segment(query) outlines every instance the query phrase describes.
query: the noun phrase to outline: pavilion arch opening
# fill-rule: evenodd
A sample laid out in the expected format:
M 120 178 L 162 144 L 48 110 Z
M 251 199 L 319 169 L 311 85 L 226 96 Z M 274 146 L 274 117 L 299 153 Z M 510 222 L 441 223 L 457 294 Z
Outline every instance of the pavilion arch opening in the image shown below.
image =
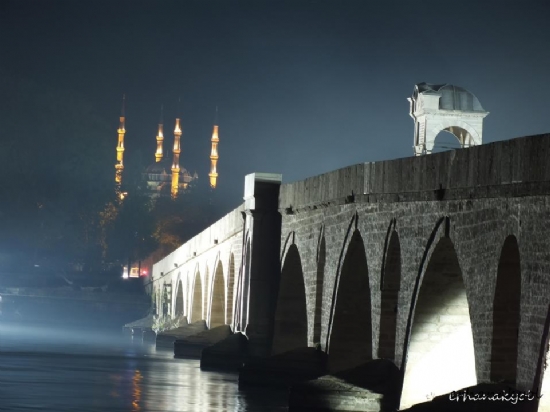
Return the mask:
M 280 279 L 275 316 L 272 353 L 275 354 L 285 352 L 296 348 L 307 347 L 307 317 L 305 287 L 301 261 L 297 246 L 294 244 L 289 247 L 283 266 Z
M 516 383 L 520 313 L 521 287 L 521 275 L 519 250 L 516 237 L 512 235 L 507 237 L 502 248 L 498 268 L 493 307 L 493 326 L 491 360 L 491 381 L 496 382 L 502 381 L 512 385 Z
M 412 327 L 408 345 L 407 356 L 401 401 L 401 409 L 407 408 L 414 404 L 424 402 L 428 399 L 477 384 L 473 340 L 467 296 L 460 267 L 453 243 L 448 237 L 442 237 L 434 249 L 426 270 L 417 296 L 414 310 Z
M 217 265 L 214 275 L 211 304 L 210 327 L 211 328 L 224 325 L 225 323 L 225 293 L 223 271 L 223 267 L 220 260 Z
M 235 269 L 235 265 L 234 256 L 232 252 L 230 255 L 228 271 L 228 277 L 227 281 L 228 285 L 227 290 L 227 312 L 226 317 L 228 325 L 231 325 L 233 321 L 233 314 L 234 308 L 233 304 L 234 298 L 234 289 Z
M 323 287 L 324 283 L 324 275 L 326 259 L 326 247 L 325 240 L 324 236 L 322 236 L 318 252 L 317 265 L 316 288 L 315 306 L 314 321 L 314 330 L 313 343 L 315 344 L 320 343 L 321 337 L 321 331 L 322 327 L 321 323 L 322 319 Z
M 434 153 L 463 148 L 467 148 L 475 145 L 473 138 L 469 132 L 463 128 L 458 126 L 451 126 L 443 129 L 437 134 L 434 140 L 434 145 L 431 152 Z
M 328 353 L 328 367 L 331 372 L 347 369 L 360 365 L 372 359 L 372 335 L 371 300 L 368 269 L 364 243 L 359 231 L 355 230 L 351 238 L 342 266 L 337 284 L 336 300 L 333 317 Z
M 193 289 L 193 294 L 191 316 L 191 323 L 198 321 L 203 319 L 202 308 L 203 310 L 202 299 L 203 301 L 202 285 L 200 273 L 198 270 L 195 275 L 195 279 Z
M 396 332 L 398 303 L 398 299 L 401 277 L 401 252 L 399 238 L 397 232 L 393 229 L 388 245 L 384 263 L 383 264 L 383 277 L 381 283 L 381 307 L 379 337 L 378 357 L 395 361 L 395 354 Z
M 183 289 L 183 285 L 181 280 L 179 280 L 177 284 L 176 296 L 175 303 L 175 314 L 174 312 L 175 317 L 179 317 L 184 315 L 184 304 Z

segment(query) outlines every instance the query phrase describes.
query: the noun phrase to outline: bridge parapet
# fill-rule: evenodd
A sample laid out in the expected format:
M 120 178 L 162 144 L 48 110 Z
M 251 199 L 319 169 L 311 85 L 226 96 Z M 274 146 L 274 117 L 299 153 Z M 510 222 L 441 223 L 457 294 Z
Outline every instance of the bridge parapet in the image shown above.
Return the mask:
M 189 322 L 205 320 L 209 327 L 232 322 L 233 313 L 235 269 L 239 267 L 241 260 L 244 204 L 242 204 L 181 246 L 163 259 L 153 265 L 152 278 L 154 304 L 158 318 L 158 329 L 162 330 L 170 326 L 172 321 L 185 316 Z
M 550 165 L 547 160 L 550 149 L 550 134 L 544 134 L 491 143 L 466 149 L 455 150 L 417 157 L 411 157 L 392 160 L 359 164 L 336 170 L 300 181 L 282 185 L 280 190 L 279 209 L 289 212 L 296 209 L 311 208 L 331 204 L 339 204 L 355 202 L 360 195 L 367 195 L 362 202 L 387 202 L 427 200 L 442 200 L 441 196 L 455 199 L 472 197 L 475 190 L 475 197 L 512 197 L 521 196 L 523 192 L 517 185 L 521 184 L 525 185 L 529 194 L 543 194 L 550 193 Z M 548 183 L 540 186 L 541 182 Z
M 204 230 L 192 238 L 166 257 L 153 265 L 153 281 L 157 280 L 175 269 L 175 264 L 178 267 L 195 259 L 207 251 L 242 231 L 243 223 L 242 213 L 244 210 L 244 203 Z

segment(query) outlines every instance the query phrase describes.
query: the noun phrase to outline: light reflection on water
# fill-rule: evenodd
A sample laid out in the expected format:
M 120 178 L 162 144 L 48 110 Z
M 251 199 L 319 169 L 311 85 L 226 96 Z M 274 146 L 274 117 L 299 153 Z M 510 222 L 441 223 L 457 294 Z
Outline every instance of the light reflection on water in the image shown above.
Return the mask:
M 173 359 L 171 351 L 158 351 L 153 347 L 143 345 L 97 333 L 56 331 L 53 335 L 45 330 L 9 329 L 0 325 L 0 411 L 47 411 L 52 412 L 75 411 L 99 411 L 103 412 L 120 411 L 145 412 L 155 411 L 194 412 L 205 411 L 266 412 L 286 410 L 286 394 L 269 391 L 252 396 L 238 391 L 236 374 L 200 371 L 198 360 Z

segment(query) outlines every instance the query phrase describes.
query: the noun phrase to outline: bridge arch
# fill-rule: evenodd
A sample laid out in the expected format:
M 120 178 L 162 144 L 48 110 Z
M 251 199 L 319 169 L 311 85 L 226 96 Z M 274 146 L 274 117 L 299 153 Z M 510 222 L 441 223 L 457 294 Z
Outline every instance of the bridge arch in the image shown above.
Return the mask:
M 169 290 L 167 282 L 163 283 L 162 292 L 162 299 L 161 310 L 162 316 L 163 318 L 171 316 L 170 315 L 170 309 L 169 305 L 171 294 Z
M 215 266 L 214 274 L 212 280 L 210 307 L 210 315 L 209 328 L 225 325 L 225 286 L 222 262 L 218 259 L 217 263 Z
M 246 263 L 244 275 L 243 294 L 243 315 L 244 319 L 243 326 L 244 327 L 248 326 L 248 318 L 250 287 L 251 268 L 252 260 L 252 245 L 250 237 L 247 239 L 245 255 L 246 253 Z
M 236 307 L 234 312 L 236 317 L 234 324 L 237 331 L 244 331 L 247 325 L 248 305 L 248 299 L 250 276 L 251 244 L 250 233 L 247 231 L 244 237 L 241 263 L 239 273 L 237 288 L 237 292 Z
M 184 315 L 184 300 L 183 283 L 181 279 L 181 278 L 177 280 L 176 292 L 175 295 L 175 302 L 174 315 L 175 317 L 179 317 Z
M 367 261 L 363 239 L 357 227 L 357 214 L 350 223 L 341 253 L 335 282 L 327 346 L 328 350 L 328 369 L 333 372 L 355 367 L 372 359 L 372 336 L 371 297 Z M 351 229 L 355 223 L 355 228 L 350 237 Z
M 493 305 L 493 325 L 491 359 L 491 382 L 498 382 L 503 381 L 512 385 L 516 384 L 518 349 L 520 318 L 521 286 L 521 273 L 519 247 L 515 236 L 511 235 L 506 238 L 502 248 L 499 260 Z
M 313 343 L 317 344 L 321 342 L 322 323 L 322 314 L 324 278 L 326 258 L 326 246 L 324 232 L 324 226 L 322 226 L 319 235 L 319 240 L 317 250 L 316 265 L 317 263 L 316 274 L 315 303 L 314 319 L 313 326 Z
M 307 335 L 308 330 L 305 287 L 301 259 L 297 246 L 293 243 L 285 254 L 284 262 L 281 273 L 275 315 L 273 340 L 272 353 L 275 354 L 302 347 L 307 347 L 308 342 Z
M 202 284 L 200 272 L 197 267 L 195 274 L 193 283 L 191 304 L 190 317 L 190 322 L 192 323 L 203 319 L 202 310 L 203 310 L 202 299 L 203 301 Z
M 395 228 L 396 222 L 394 218 L 389 226 L 385 242 L 380 285 L 381 287 L 381 303 L 378 353 L 378 357 L 388 359 L 395 360 L 396 329 L 397 321 L 398 302 L 401 278 L 401 250 L 399 237 Z
M 234 254 L 230 253 L 227 275 L 227 293 L 226 314 L 227 324 L 232 325 L 233 323 L 234 302 L 235 272 L 235 263 Z
M 161 292 L 160 294 L 159 288 L 154 286 L 153 289 L 153 294 L 152 299 L 154 306 L 155 315 L 158 316 L 160 315 L 160 298 Z
M 415 283 L 407 327 L 402 370 L 404 374 L 401 398 L 401 409 L 406 408 L 416 403 L 424 402 L 431 397 L 440 395 L 477 384 L 472 328 L 470 320 L 468 299 L 455 247 L 449 236 L 450 222 L 449 218 L 442 218 L 437 224 L 428 242 Z

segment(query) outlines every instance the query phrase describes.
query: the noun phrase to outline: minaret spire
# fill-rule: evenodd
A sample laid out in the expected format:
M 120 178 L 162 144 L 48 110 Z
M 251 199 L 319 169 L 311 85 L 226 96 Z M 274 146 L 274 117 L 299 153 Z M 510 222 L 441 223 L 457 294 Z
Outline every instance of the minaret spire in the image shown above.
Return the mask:
M 160 119 L 158 127 L 158 133 L 156 137 L 157 145 L 156 153 L 155 154 L 155 158 L 157 163 L 161 161 L 163 156 L 163 138 L 164 140 L 163 131 L 163 105 L 161 105 Z
M 172 177 L 171 194 L 174 199 L 177 197 L 179 189 L 179 174 L 180 170 L 179 163 L 179 158 L 181 151 L 180 140 L 182 133 L 180 125 L 180 119 L 181 118 L 177 117 L 174 132 L 173 160 L 172 171 Z M 176 115 L 179 116 L 179 110 L 180 98 L 178 104 Z
M 217 147 L 219 142 L 218 133 L 218 109 L 216 105 L 216 114 L 211 141 L 211 154 L 210 156 L 211 164 L 209 176 L 210 180 L 210 185 L 212 189 L 216 188 L 218 174 L 217 171 L 218 151 Z
M 125 125 L 125 94 L 123 94 L 122 106 L 119 126 L 118 131 L 118 142 L 116 150 L 117 154 L 117 162 L 115 166 L 116 172 L 115 176 L 115 180 L 117 187 L 118 191 L 122 182 L 122 175 L 124 168 L 123 161 L 124 147 Z

